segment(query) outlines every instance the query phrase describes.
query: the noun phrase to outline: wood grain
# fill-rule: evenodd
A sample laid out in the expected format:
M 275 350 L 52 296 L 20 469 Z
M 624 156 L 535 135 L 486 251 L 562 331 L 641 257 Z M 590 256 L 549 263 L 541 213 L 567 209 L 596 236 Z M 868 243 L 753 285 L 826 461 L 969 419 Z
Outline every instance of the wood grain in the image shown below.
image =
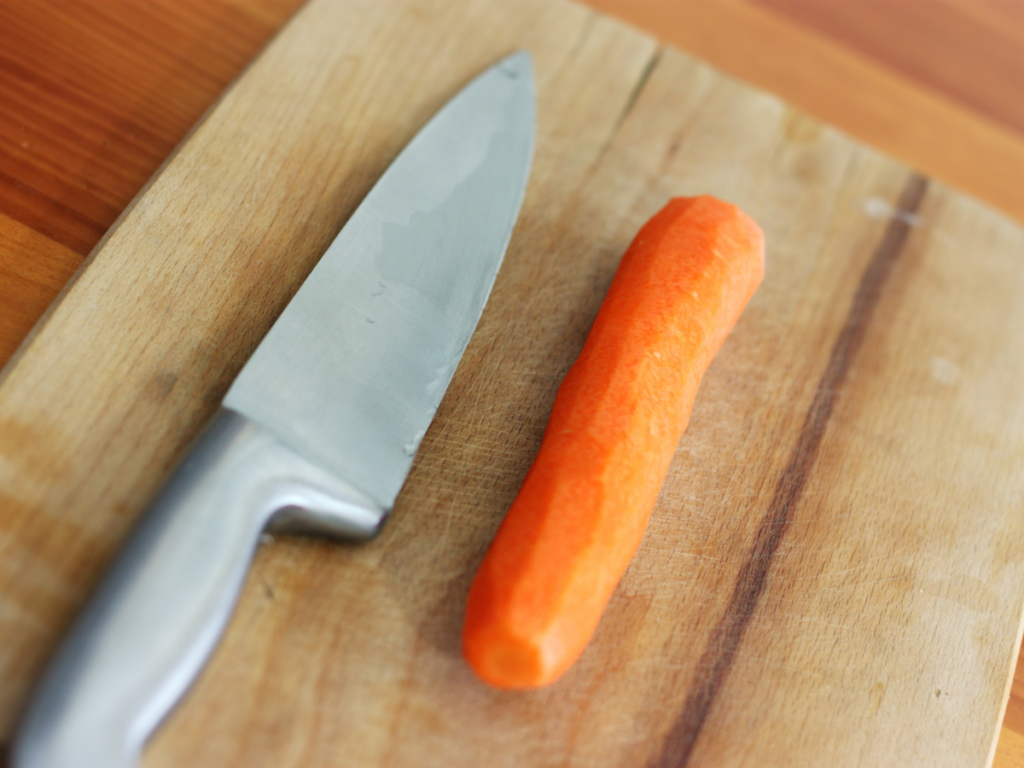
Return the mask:
M 1019 54 L 1024 41 L 1024 5 L 1002 0 L 933 0 L 927 3 L 884 0 L 861 0 L 855 4 L 838 0 L 752 0 L 785 18 L 844 45 L 893 72 L 1024 137 L 1024 103 L 1015 97 L 1024 81 L 1024 58 Z
M 38 319 L 42 317 L 58 292 L 68 281 L 83 259 L 79 255 L 0 213 L 0 290 L 0 363 L 0 367 L 11 357 L 22 340 L 26 338 Z
M 521 45 L 535 54 L 540 103 L 537 159 L 523 214 L 493 296 L 383 536 L 365 547 L 280 539 L 261 549 L 233 624 L 209 670 L 148 751 L 147 765 L 329 765 L 341 754 L 352 765 L 680 765 L 683 743 L 692 763 L 984 765 L 993 751 L 1024 607 L 1024 523 L 1018 513 L 1024 418 L 1015 389 L 1024 371 L 1022 230 L 1003 217 L 838 134 L 776 100 L 580 7 L 557 2 L 319 2 L 303 10 L 182 148 L 114 231 L 0 382 L 0 485 L 5 532 L 0 540 L 0 721 L 7 733 L 38 670 L 136 516 L 218 401 L 233 375 L 369 185 L 434 110 L 484 66 Z M 504 694 L 480 686 L 458 657 L 458 627 L 468 579 L 535 452 L 558 383 L 578 351 L 620 255 L 637 227 L 671 195 L 710 192 L 739 203 L 765 226 L 769 244 L 767 280 L 708 375 L 643 546 L 583 661 L 561 685 L 535 694 Z
M 1000 768 L 1024 764 L 1024 738 L 1019 731 L 1004 727 L 999 740 L 993 764 L 996 768 Z
M 299 0 L 193 0 L 138 3 L 122 0 L 71 3 L 47 0 L 29 3 L 0 3 L 0 210 L 5 234 L 17 223 L 16 245 L 6 237 L 0 251 L 0 270 L 6 292 L 0 304 L 0 367 L 4 364 L 70 277 L 68 251 L 84 258 L 204 112 L 299 5 Z
M 837 401 L 862 345 L 865 333 L 894 265 L 904 248 L 910 229 L 908 220 L 917 214 L 927 187 L 927 180 L 915 175 L 908 178 L 896 206 L 905 216 L 892 218 L 859 282 L 841 331 L 836 338 L 798 437 L 759 527 L 750 554 L 739 574 L 729 603 L 715 627 L 699 663 L 701 669 L 706 670 L 697 684 L 690 689 L 682 713 L 669 733 L 658 765 L 669 766 L 688 762 L 713 705 L 730 671 L 734 659 L 766 586 L 767 578 L 790 523 L 791 514 L 799 503 L 815 463 Z
M 194 123 L 294 9 L 295 2 L 212 3 L 205 13 L 194 12 L 198 2 L 157 2 L 140 4 L 123 0 L 100 3 L 4 3 L 0 9 L 0 117 L 7 141 L 0 145 L 0 204 L 8 216 L 85 256 Z M 60 21 L 41 24 L 40 19 L 56 16 Z M 213 35 L 214 29 L 231 30 L 229 34 Z
M 1019 12 L 995 0 L 974 3 L 943 0 L 932 2 L 805 3 L 800 0 L 715 0 L 711 2 L 678 2 L 670 0 L 586 0 L 594 7 L 613 13 L 729 73 L 778 94 L 791 103 L 920 170 L 971 193 L 1024 221 L 1024 198 L 1018 182 L 1024 172 L 1024 136 L 1017 124 L 1016 89 L 1004 90 L 998 83 L 1019 82 L 1013 67 L 1004 67 L 1002 53 L 1015 52 L 1020 28 Z M 857 24 L 848 23 L 853 16 L 860 16 Z M 972 82 L 976 93 L 967 99 Z M 974 63 L 957 70 L 968 59 Z M 963 24 L 966 15 L 975 24 Z M 897 27 L 906 33 L 895 37 Z M 986 94 L 980 103 L 976 94 Z

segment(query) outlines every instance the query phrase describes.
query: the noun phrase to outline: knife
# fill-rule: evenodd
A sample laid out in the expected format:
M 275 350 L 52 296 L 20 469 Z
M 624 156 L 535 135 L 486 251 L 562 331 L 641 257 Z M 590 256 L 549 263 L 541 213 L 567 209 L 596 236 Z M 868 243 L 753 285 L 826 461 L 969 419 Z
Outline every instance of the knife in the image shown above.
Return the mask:
M 227 624 L 263 528 L 366 540 L 377 534 L 401 489 L 417 450 L 475 328 L 493 284 L 521 206 L 533 152 L 535 113 L 532 65 L 528 54 L 520 51 L 487 70 L 456 95 L 411 141 L 360 204 L 234 381 L 218 413 L 150 507 L 49 666 L 24 713 L 12 751 L 14 768 L 125 768 L 138 764 L 145 742 L 199 673 Z

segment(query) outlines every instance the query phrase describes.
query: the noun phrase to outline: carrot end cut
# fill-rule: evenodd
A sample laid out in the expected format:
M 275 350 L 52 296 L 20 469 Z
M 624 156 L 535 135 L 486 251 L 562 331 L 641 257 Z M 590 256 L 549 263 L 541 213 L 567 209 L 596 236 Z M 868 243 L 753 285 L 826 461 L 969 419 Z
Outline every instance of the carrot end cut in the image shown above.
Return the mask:
M 544 663 L 542 650 L 528 640 L 506 636 L 489 638 L 486 634 L 478 635 L 468 632 L 463 637 L 464 654 L 477 676 L 482 680 L 495 687 L 505 689 L 529 689 L 548 684 L 551 676 Z

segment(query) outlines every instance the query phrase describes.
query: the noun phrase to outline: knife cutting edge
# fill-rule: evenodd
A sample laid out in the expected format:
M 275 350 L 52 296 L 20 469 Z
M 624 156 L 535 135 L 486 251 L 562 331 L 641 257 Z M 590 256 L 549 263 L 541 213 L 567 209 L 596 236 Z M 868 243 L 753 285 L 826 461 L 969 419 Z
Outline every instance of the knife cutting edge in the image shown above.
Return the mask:
M 499 268 L 521 205 L 533 153 L 535 112 L 532 66 L 527 52 L 505 58 L 466 86 L 416 135 L 364 199 L 232 384 L 219 412 L 151 506 L 45 672 L 23 717 L 12 751 L 13 768 L 127 768 L 138 763 L 146 740 L 195 679 L 226 627 L 263 528 L 369 540 L 379 531 L 407 476 L 415 454 L 477 324 Z

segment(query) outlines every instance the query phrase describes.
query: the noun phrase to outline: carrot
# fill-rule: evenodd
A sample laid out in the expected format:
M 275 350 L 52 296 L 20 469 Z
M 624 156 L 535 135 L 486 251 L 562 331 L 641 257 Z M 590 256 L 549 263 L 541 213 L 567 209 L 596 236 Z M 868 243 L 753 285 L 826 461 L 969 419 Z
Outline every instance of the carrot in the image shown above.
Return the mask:
M 673 199 L 641 229 L 623 257 L 579 357 L 559 389 L 540 450 L 476 574 L 468 596 L 463 635 L 464 656 L 480 678 L 495 687 L 512 689 L 539 687 L 555 682 L 581 655 L 597 627 L 604 608 L 638 548 L 676 448 L 685 430 L 701 378 L 765 274 L 763 236 L 759 227 L 737 207 L 708 196 Z

